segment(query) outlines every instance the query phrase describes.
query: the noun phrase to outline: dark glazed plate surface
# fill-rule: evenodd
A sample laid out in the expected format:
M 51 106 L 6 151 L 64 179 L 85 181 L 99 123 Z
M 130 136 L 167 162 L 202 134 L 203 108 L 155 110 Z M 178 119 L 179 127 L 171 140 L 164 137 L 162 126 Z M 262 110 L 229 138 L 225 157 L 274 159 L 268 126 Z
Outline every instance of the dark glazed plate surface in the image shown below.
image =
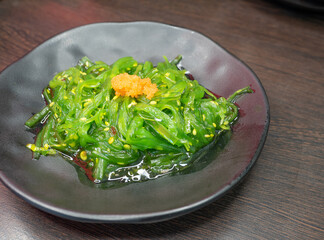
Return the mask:
M 153 222 L 165 220 L 188 213 L 201 207 L 220 197 L 242 179 L 254 164 L 260 153 L 265 141 L 269 125 L 269 107 L 266 95 L 260 82 L 249 68 L 214 42 L 197 32 L 164 24 L 149 22 L 133 22 L 131 23 L 99 23 L 76 28 L 53 37 L 7 68 L 0 75 L 0 134 L 0 178 L 7 187 L 31 204 L 47 212 L 69 219 L 92 222 L 119 222 L 130 223 Z M 241 117 L 235 126 L 231 140 L 217 157 L 212 152 L 206 157 L 213 161 L 206 167 L 196 172 L 164 177 L 147 182 L 130 184 L 119 188 L 101 189 L 91 184 L 82 184 L 73 166 L 60 157 L 47 157 L 34 162 L 31 158 L 31 152 L 25 148 L 26 143 L 32 141 L 33 135 L 25 130 L 24 123 L 31 115 L 42 108 L 41 92 L 56 73 L 75 65 L 81 57 L 86 56 L 93 60 L 100 60 L 111 63 L 121 57 L 132 56 L 139 61 L 151 60 L 155 63 L 163 60 L 163 55 L 171 59 L 179 54 L 183 55 L 182 65 L 189 70 L 201 84 L 219 95 L 227 97 L 237 89 L 250 85 L 256 92 L 238 100 L 242 112 Z
M 303 10 L 320 13 L 323 12 L 324 12 L 324 1 L 322 0 L 276 0 L 279 2 L 287 5 L 298 9 Z

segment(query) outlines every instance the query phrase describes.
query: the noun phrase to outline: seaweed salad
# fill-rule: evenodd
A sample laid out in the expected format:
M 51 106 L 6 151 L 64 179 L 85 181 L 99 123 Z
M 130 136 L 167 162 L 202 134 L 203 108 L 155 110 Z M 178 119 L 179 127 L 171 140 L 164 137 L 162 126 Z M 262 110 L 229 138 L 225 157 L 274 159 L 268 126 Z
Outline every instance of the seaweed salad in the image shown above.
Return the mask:
M 38 159 L 42 156 L 60 154 L 75 160 L 84 170 L 90 180 L 96 183 L 105 182 L 111 180 L 118 180 L 126 182 L 153 179 L 164 175 L 182 170 L 191 163 L 198 152 L 211 144 L 216 144 L 221 134 L 231 131 L 231 127 L 238 118 L 238 107 L 234 104 L 237 97 L 242 94 L 253 92 L 249 86 L 235 92 L 229 98 L 217 97 L 193 79 L 188 78 L 186 70 L 179 66 L 182 57 L 178 56 L 172 62 L 166 58 L 155 66 L 149 61 L 141 63 L 137 61 L 132 57 L 123 57 L 110 65 L 100 61 L 94 62 L 84 56 L 76 66 L 59 73 L 51 80 L 43 92 L 43 97 L 46 103 L 45 107 L 26 121 L 25 125 L 30 129 L 37 129 L 35 142 L 26 145 L 32 150 L 34 159 Z

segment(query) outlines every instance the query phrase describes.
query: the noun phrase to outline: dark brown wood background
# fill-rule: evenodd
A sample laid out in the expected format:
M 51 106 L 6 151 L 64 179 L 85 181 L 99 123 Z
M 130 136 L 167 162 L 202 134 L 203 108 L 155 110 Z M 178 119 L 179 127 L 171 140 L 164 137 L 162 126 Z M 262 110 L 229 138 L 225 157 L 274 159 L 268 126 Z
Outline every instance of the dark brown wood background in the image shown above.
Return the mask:
M 0 239 L 169 239 L 324 239 L 324 152 L 324 116 L 323 112 L 324 74 L 324 20 L 323 16 L 287 8 L 274 2 L 262 0 L 187 0 L 144 1 L 64 0 L 0 0 L 0 71 L 20 58 L 42 42 L 59 33 L 77 26 L 97 22 L 119 22 L 145 20 L 161 22 L 192 29 L 200 32 L 217 42 L 245 62 L 254 70 L 261 80 L 269 98 L 271 111 L 271 124 L 267 140 L 260 158 L 244 182 L 217 202 L 185 216 L 161 223 L 140 225 L 102 224 L 90 224 L 75 222 L 59 218 L 38 210 L 19 198 L 0 182 Z

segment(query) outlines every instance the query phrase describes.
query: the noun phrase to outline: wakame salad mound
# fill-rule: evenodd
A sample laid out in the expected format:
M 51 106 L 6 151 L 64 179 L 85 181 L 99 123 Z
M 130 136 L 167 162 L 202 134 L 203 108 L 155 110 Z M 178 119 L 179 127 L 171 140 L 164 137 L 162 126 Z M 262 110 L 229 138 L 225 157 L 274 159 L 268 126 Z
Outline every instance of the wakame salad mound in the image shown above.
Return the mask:
M 250 87 L 240 89 L 227 99 L 223 97 L 218 98 L 196 81 L 188 78 L 184 69 L 177 66 L 181 60 L 181 55 L 171 61 L 166 60 L 155 65 L 148 61 L 141 63 L 130 57 L 124 57 L 109 65 L 101 61 L 93 62 L 86 57 L 82 58 L 76 66 L 59 73 L 51 80 L 42 93 L 47 105 L 39 112 L 26 121 L 25 125 L 32 129 L 38 129 L 35 142 L 26 146 L 33 151 L 33 158 L 38 160 L 40 156 L 54 155 L 58 153 L 71 159 L 84 169 L 89 179 L 97 183 L 113 180 L 120 180 L 126 182 L 153 179 L 163 175 L 179 171 L 189 165 L 197 152 L 212 143 L 216 143 L 220 135 L 225 132 L 231 131 L 231 127 L 238 118 L 238 108 L 234 103 L 235 99 L 241 94 L 253 92 Z

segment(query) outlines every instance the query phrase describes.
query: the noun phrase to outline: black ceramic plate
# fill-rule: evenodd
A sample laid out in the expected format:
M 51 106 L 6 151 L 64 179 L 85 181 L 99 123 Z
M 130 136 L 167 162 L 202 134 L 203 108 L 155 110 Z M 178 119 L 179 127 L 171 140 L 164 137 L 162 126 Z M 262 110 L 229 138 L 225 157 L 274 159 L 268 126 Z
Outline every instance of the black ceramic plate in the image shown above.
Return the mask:
M 269 108 L 267 98 L 260 81 L 248 67 L 214 42 L 197 32 L 164 24 L 148 22 L 135 22 L 131 23 L 100 23 L 79 27 L 60 34 L 45 42 L 2 72 L 0 76 L 0 136 L 0 177 L 4 184 L 19 196 L 38 208 L 58 216 L 79 221 L 98 222 L 116 222 L 135 223 L 163 221 L 190 212 L 203 206 L 218 198 L 234 186 L 245 176 L 257 159 L 264 144 L 269 124 Z M 139 61 L 149 60 L 155 63 L 163 60 L 163 55 L 171 59 L 179 54 L 183 56 L 182 65 L 188 69 L 200 83 L 217 94 L 227 97 L 237 89 L 250 85 L 256 92 L 241 98 L 238 102 L 241 108 L 241 117 L 233 129 L 233 135 L 223 151 L 217 155 L 213 151 L 200 161 L 210 162 L 206 167 L 190 173 L 164 177 L 146 182 L 129 184 L 118 188 L 102 189 L 94 184 L 81 182 L 74 167 L 61 157 L 44 157 L 37 161 L 31 160 L 31 153 L 24 145 L 32 140 L 33 135 L 25 130 L 24 123 L 31 115 L 43 107 L 41 92 L 56 73 L 75 65 L 81 57 L 86 56 L 93 60 L 100 60 L 111 63 L 121 57 L 132 56 Z
M 277 0 L 277 1 L 286 5 L 289 6 L 302 10 L 310 11 L 312 12 L 316 12 L 321 13 L 319 12 L 324 12 L 324 0 Z

